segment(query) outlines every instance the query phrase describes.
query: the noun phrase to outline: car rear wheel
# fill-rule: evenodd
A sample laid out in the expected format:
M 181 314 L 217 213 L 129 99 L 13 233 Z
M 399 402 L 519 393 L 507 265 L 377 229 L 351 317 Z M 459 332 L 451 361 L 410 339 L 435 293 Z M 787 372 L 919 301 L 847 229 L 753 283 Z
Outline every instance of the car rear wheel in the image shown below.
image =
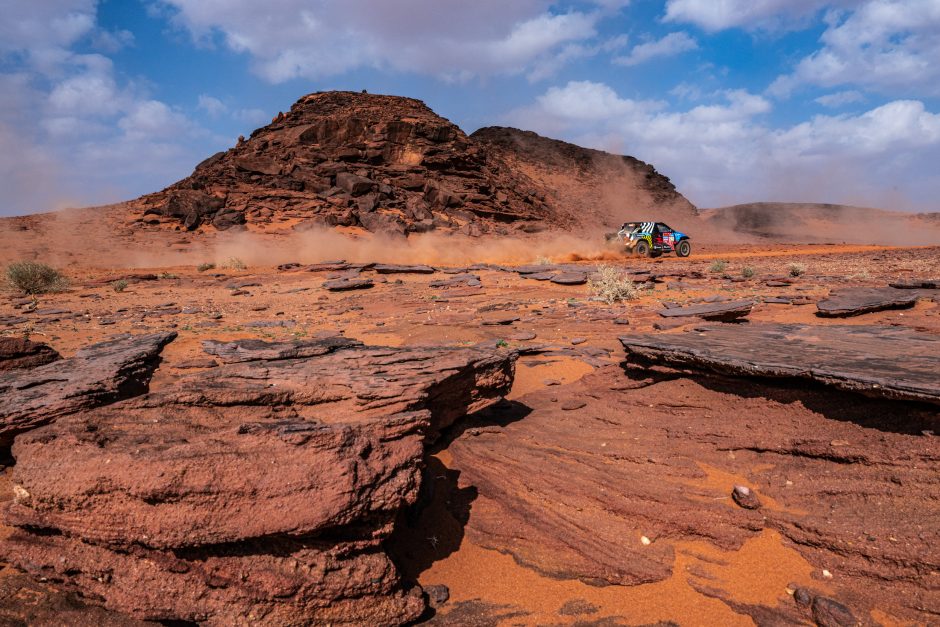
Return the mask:
M 640 240 L 636 245 L 634 249 L 634 254 L 638 256 L 645 257 L 649 257 L 651 251 L 650 246 L 648 242 L 644 240 Z
M 683 240 L 676 244 L 675 250 L 678 257 L 688 257 L 691 252 L 691 245 L 689 240 Z

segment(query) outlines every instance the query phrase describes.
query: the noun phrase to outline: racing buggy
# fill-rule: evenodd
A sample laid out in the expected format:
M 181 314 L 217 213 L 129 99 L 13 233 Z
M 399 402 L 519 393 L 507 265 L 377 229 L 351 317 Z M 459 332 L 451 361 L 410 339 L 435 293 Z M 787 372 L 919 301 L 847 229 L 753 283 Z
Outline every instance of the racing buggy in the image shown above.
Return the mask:
M 689 236 L 673 229 L 664 223 L 660 222 L 626 222 L 618 232 L 606 235 L 608 241 L 617 241 L 628 251 L 637 256 L 656 257 L 669 252 L 675 252 L 678 257 L 688 257 L 691 252 L 691 242 Z

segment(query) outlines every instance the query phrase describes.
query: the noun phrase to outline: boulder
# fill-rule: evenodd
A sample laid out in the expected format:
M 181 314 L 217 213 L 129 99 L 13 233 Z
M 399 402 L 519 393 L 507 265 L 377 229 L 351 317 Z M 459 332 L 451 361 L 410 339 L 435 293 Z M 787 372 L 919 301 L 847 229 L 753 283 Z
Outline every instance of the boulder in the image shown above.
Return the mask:
M 359 221 L 366 230 L 374 233 L 392 236 L 404 237 L 406 233 L 406 224 L 401 219 L 394 215 L 371 212 L 359 215 Z
M 17 567 L 137 619 L 215 624 L 353 624 L 396 625 L 416 620 L 426 608 L 420 588 L 406 586 L 383 548 L 402 509 L 417 502 L 425 442 L 462 415 L 488 406 L 510 390 L 516 354 L 478 349 L 376 348 L 328 338 L 319 351 L 310 342 L 262 347 L 243 344 L 254 360 L 228 364 L 180 378 L 175 385 L 119 404 L 73 415 L 16 439 L 13 500 L 5 519 L 16 528 L 0 550 Z M 273 352 L 275 359 L 253 358 Z
M 59 360 L 27 370 L 9 370 L 0 375 L 0 449 L 8 448 L 16 435 L 36 428 L 69 414 L 103 405 L 146 392 L 151 375 L 158 364 L 161 349 L 176 337 L 175 332 L 133 336 L 124 335 L 80 349 L 73 358 Z
M 375 183 L 370 179 L 348 172 L 341 172 L 336 175 L 336 186 L 343 190 L 354 197 L 361 196 L 371 192 Z

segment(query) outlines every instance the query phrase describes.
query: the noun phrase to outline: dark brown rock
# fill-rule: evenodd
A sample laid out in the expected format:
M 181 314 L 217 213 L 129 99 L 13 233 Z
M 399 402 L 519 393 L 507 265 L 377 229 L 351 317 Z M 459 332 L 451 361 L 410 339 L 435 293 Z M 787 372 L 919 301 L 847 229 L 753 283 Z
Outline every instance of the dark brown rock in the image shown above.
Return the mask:
M 760 501 L 755 492 L 746 486 L 736 485 L 733 489 L 731 495 L 733 500 L 741 507 L 747 509 L 759 509 L 761 505 Z
M 325 281 L 321 286 L 330 291 L 347 291 L 373 288 L 374 284 L 373 280 L 368 278 L 343 278 L 339 279 Z
M 885 288 L 851 288 L 833 291 L 826 299 L 817 302 L 817 315 L 824 317 L 850 317 L 879 311 L 897 309 L 905 309 L 913 307 L 920 296 L 919 292 L 889 287 Z
M 25 369 L 47 364 L 60 359 L 59 353 L 46 344 L 31 341 L 21 337 L 12 337 L 0 336 L 0 371 L 18 369 Z
M 580 272 L 562 272 L 553 275 L 549 280 L 553 283 L 564 285 L 580 285 L 587 282 L 587 274 Z M 537 275 L 529 275 L 529 278 L 533 278 Z
M 433 267 L 425 265 L 411 265 L 389 264 L 376 264 L 373 268 L 378 274 L 434 274 L 436 271 Z
M 197 621 L 221 624 L 252 622 L 280 625 L 323 623 L 394 625 L 413 621 L 425 610 L 421 589 L 407 588 L 382 548 L 401 510 L 417 500 L 425 440 L 466 413 L 488 406 L 510 389 L 515 354 L 474 349 L 384 349 L 354 345 L 309 357 L 232 363 L 182 378 L 174 386 L 112 406 L 73 415 L 16 439 L 13 500 L 5 519 L 18 527 L 0 550 L 17 567 L 103 602 L 104 606 L 140 619 Z M 256 348 L 282 356 L 293 351 L 281 345 Z M 311 346 L 304 344 L 292 352 L 301 354 Z M 67 476 L 54 470 L 68 466 Z
M 737 300 L 702 304 L 681 307 L 680 306 L 663 309 L 658 311 L 659 315 L 667 318 L 690 317 L 694 316 L 709 320 L 734 321 L 746 316 L 751 312 L 754 302 L 749 300 Z
M 630 360 L 636 359 L 680 367 L 688 367 L 730 374 L 779 378 L 806 379 L 871 396 L 925 401 L 940 404 L 940 382 L 936 375 L 940 368 L 940 337 L 903 328 L 871 326 L 818 326 L 791 324 L 753 324 L 745 326 L 709 325 L 684 334 L 624 336 L 620 338 Z
M 832 599 L 822 596 L 816 596 L 812 602 L 812 611 L 813 619 L 819 627 L 855 627 L 860 624 L 851 611 L 844 605 Z
M 9 370 L 0 375 L 0 449 L 9 447 L 14 436 L 48 423 L 69 414 L 114 402 L 118 400 L 146 392 L 150 378 L 158 363 L 158 357 L 163 347 L 177 336 L 175 332 L 133 336 L 120 336 L 79 350 L 73 358 L 59 360 L 27 370 Z
M 888 286 L 898 289 L 921 289 L 936 290 L 940 289 L 940 279 L 911 279 L 913 280 L 891 282 Z

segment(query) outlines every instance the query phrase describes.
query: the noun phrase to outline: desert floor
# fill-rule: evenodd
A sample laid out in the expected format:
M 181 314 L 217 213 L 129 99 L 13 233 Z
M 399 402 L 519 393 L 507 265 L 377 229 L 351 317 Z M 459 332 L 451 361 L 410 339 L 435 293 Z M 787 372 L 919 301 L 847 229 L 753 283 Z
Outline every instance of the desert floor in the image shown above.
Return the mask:
M 940 249 L 837 245 L 719 244 L 697 246 L 690 258 L 635 259 L 604 252 L 593 255 L 552 250 L 542 262 L 584 266 L 586 271 L 601 263 L 652 273 L 657 278 L 641 288 L 637 299 L 612 305 L 593 299 L 589 285 L 562 285 L 525 278 L 500 263 L 536 262 L 490 251 L 477 259 L 435 261 L 433 251 L 409 252 L 405 261 L 435 264 L 435 274 L 368 274 L 376 281 L 371 289 L 342 292 L 324 290 L 324 281 L 358 274 L 355 269 L 311 271 L 307 264 L 345 258 L 338 249 L 299 248 L 294 244 L 264 255 L 265 240 L 242 255 L 237 247 L 200 250 L 187 235 L 169 234 L 128 264 L 119 259 L 135 246 L 131 235 L 121 244 L 123 253 L 77 247 L 57 260 L 72 281 L 67 292 L 30 297 L 7 295 L 0 302 L 0 333 L 47 342 L 66 357 L 86 345 L 117 334 L 173 329 L 180 335 L 164 351 L 150 388 L 158 389 L 198 369 L 214 365 L 202 349 L 202 340 L 245 338 L 273 340 L 341 335 L 373 345 L 474 344 L 484 342 L 521 350 L 510 401 L 538 409 L 622 377 L 623 350 L 617 336 L 629 333 L 682 333 L 702 323 L 698 318 L 665 319 L 658 312 L 666 302 L 684 305 L 713 300 L 752 299 L 757 303 L 744 324 L 786 323 L 900 326 L 940 335 L 940 301 L 925 296 L 913 308 L 878 312 L 842 319 L 818 318 L 815 303 L 834 289 L 850 286 L 882 287 L 893 281 L 940 277 Z M 723 547 L 703 533 L 698 540 L 652 537 L 652 546 L 667 545 L 675 553 L 671 576 L 661 581 L 631 585 L 601 585 L 542 563 L 531 547 L 523 550 L 484 541 L 486 525 L 475 529 L 477 502 L 468 502 L 469 517 L 452 512 L 458 492 L 475 488 L 483 523 L 492 524 L 484 507 L 488 481 L 473 485 L 473 472 L 461 465 L 474 454 L 453 444 L 475 437 L 467 424 L 435 449 L 428 466 L 446 485 L 401 536 L 397 557 L 404 572 L 424 585 L 445 584 L 451 597 L 430 620 L 446 624 L 574 624 L 591 620 L 603 624 L 749 624 L 762 619 L 758 609 L 792 606 L 793 584 L 806 585 L 848 603 L 865 623 L 902 624 L 939 616 L 936 604 L 919 614 L 891 594 L 863 593 L 876 579 L 851 577 L 812 550 L 804 550 L 771 526 Z M 738 510 L 728 495 L 733 484 L 757 486 L 770 509 L 793 510 L 797 506 L 780 498 L 780 487 L 764 487 L 780 479 L 774 460 L 756 452 L 698 453 L 700 443 L 675 437 L 671 448 L 658 444 L 636 454 L 685 456 L 702 471 L 683 485 L 715 499 L 732 514 Z M 681 386 L 684 406 L 727 411 L 726 422 L 745 421 L 734 409 L 733 390 L 710 387 L 691 377 L 655 384 Z M 772 412 L 814 413 L 798 399 L 755 392 L 742 404 L 752 416 L 773 404 Z M 4 260 L 38 254 L 34 241 L 11 238 L 5 244 Z M 842 439 L 842 422 L 819 417 L 821 440 Z M 595 395 L 599 402 L 628 403 L 622 410 L 642 417 L 642 404 L 605 393 Z M 464 274 L 477 275 L 480 284 L 431 287 L 429 283 Z M 921 603 L 938 602 L 936 570 L 927 574 Z M 938 533 L 936 502 L 923 513 L 924 533 Z M 40 603 L 54 592 L 38 586 L 23 602 Z M 347 261 L 393 261 L 363 258 L 374 248 L 348 256 Z M 920 432 L 906 435 L 936 441 L 922 421 Z M 0 494 L 8 498 L 8 481 L 0 473 Z M 200 261 L 214 261 L 218 267 L 198 272 Z M 294 260 L 302 265 L 279 271 L 276 265 Z M 805 467 L 792 480 L 813 481 Z M 482 417 L 480 430 L 500 430 Z M 789 276 L 792 263 L 803 267 L 799 277 Z M 530 489 L 519 480 L 520 500 Z M 639 538 L 625 538 L 628 542 L 642 550 Z M 665 397 L 653 393 L 651 405 Z M 69 235 L 82 240 L 80 228 Z M 562 550 L 549 543 L 545 552 Z

